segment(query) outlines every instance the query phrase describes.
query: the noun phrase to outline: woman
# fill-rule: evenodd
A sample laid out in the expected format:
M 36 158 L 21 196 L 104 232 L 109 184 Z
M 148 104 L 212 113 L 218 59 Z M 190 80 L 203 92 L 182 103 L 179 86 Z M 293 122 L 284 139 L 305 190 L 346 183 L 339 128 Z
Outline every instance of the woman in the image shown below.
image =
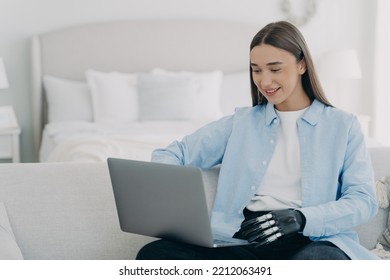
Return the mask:
M 208 168 L 221 164 L 217 193 L 211 216 L 213 232 L 249 240 L 251 245 L 223 248 L 205 248 L 163 240 L 156 241 L 145 246 L 138 254 L 137 259 L 371 259 L 376 257 L 360 245 L 354 227 L 366 222 L 376 214 L 377 208 L 372 167 L 357 118 L 353 115 L 332 107 L 325 97 L 316 74 L 311 56 L 302 35 L 296 27 L 284 21 L 269 24 L 256 34 L 250 46 L 250 67 L 253 107 L 237 109 L 234 115 L 223 118 L 206 126 L 163 149 L 155 150 L 152 156 L 153 161 L 171 164 L 188 165 Z

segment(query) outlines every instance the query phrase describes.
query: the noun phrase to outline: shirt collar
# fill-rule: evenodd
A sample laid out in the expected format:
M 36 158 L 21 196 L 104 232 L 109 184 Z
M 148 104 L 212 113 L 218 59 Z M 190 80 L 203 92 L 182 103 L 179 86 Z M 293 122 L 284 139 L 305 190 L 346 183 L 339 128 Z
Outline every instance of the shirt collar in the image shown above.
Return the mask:
M 320 116 L 325 107 L 325 105 L 319 101 L 315 99 L 307 111 L 303 114 L 302 119 L 304 120 L 313 126 L 317 124 L 320 118 Z M 274 105 L 272 103 L 268 102 L 266 105 L 266 124 L 269 125 L 273 122 L 273 120 L 278 118 L 274 108 Z
M 325 107 L 325 104 L 322 103 L 316 99 L 315 99 L 307 111 L 303 114 L 302 119 L 313 126 L 317 124 L 320 119 L 320 117 Z
M 277 119 L 277 115 L 275 110 L 274 108 L 274 104 L 267 102 L 266 107 L 266 125 L 270 125 L 272 123 L 274 119 Z

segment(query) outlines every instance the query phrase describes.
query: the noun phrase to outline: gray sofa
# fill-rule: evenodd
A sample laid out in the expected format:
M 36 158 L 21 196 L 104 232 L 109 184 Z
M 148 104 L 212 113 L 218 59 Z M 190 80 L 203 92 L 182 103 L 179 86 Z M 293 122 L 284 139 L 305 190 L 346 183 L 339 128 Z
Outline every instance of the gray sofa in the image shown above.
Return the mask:
M 154 238 L 125 233 L 120 230 L 107 167 L 105 163 L 21 163 L 19 164 L 0 164 L 0 202 L 5 206 L 10 228 L 0 225 L 4 232 L 0 237 L 7 233 L 9 240 L 15 240 L 22 255 L 10 254 L 8 258 L 41 259 L 58 259 L 62 260 L 71 259 L 133 259 L 140 247 Z M 379 237 L 387 226 L 388 221 L 389 207 L 380 210 L 376 218 L 369 223 L 358 228 L 362 244 L 372 250 L 376 245 Z M 390 148 L 372 148 L 370 151 L 377 178 L 390 174 Z M 207 193 L 208 203 L 212 203 L 215 192 L 215 186 L 219 170 L 213 169 L 204 172 L 208 187 Z

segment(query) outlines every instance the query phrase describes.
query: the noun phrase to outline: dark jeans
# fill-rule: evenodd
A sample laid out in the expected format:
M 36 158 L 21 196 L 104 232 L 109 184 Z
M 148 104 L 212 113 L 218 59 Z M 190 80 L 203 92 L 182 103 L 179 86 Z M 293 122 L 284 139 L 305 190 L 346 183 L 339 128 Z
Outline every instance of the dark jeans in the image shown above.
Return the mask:
M 289 237 L 283 237 L 276 241 L 266 245 L 255 248 L 254 245 L 233 246 L 229 247 L 209 248 L 197 246 L 165 240 L 161 240 L 155 241 L 144 246 L 138 253 L 136 259 L 143 260 L 236 260 L 327 260 L 346 260 L 350 259 L 342 250 L 330 242 L 326 241 L 313 241 L 301 234 L 297 234 Z M 244 215 L 246 219 L 263 214 L 258 212 L 251 212 L 245 208 Z
M 139 260 L 349 260 L 348 256 L 341 250 L 330 242 L 322 241 L 311 242 L 301 248 L 294 250 L 279 248 L 273 248 L 271 244 L 267 245 L 268 248 L 261 247 L 256 249 L 252 245 L 212 248 L 201 247 L 192 245 L 164 240 L 158 240 L 144 246 L 138 253 L 136 259 Z

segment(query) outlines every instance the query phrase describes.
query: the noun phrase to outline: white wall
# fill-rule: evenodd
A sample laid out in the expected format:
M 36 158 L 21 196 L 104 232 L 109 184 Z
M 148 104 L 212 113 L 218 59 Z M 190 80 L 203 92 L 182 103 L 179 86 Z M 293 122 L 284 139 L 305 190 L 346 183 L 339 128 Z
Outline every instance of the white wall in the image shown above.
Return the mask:
M 21 142 L 22 161 L 28 162 L 33 160 L 33 148 L 31 124 L 31 114 L 29 45 L 31 36 L 37 34 L 72 25 L 90 22 L 132 19 L 164 19 L 168 18 L 181 19 L 207 19 L 241 21 L 257 24 L 260 28 L 270 21 L 285 19 L 279 7 L 281 1 L 256 0 L 103 0 L 0 0 L 0 54 L 4 59 L 11 88 L 0 91 L 0 105 L 13 105 L 22 129 Z M 305 26 L 301 28 L 315 57 L 328 50 L 340 48 L 357 48 L 361 60 L 363 76 L 356 90 L 356 98 L 359 102 L 352 106 L 346 105 L 346 109 L 361 114 L 371 114 L 372 110 L 371 93 L 372 86 L 374 21 L 376 1 L 358 0 L 318 0 L 318 10 L 314 18 Z M 291 0 L 299 6 L 305 0 Z

